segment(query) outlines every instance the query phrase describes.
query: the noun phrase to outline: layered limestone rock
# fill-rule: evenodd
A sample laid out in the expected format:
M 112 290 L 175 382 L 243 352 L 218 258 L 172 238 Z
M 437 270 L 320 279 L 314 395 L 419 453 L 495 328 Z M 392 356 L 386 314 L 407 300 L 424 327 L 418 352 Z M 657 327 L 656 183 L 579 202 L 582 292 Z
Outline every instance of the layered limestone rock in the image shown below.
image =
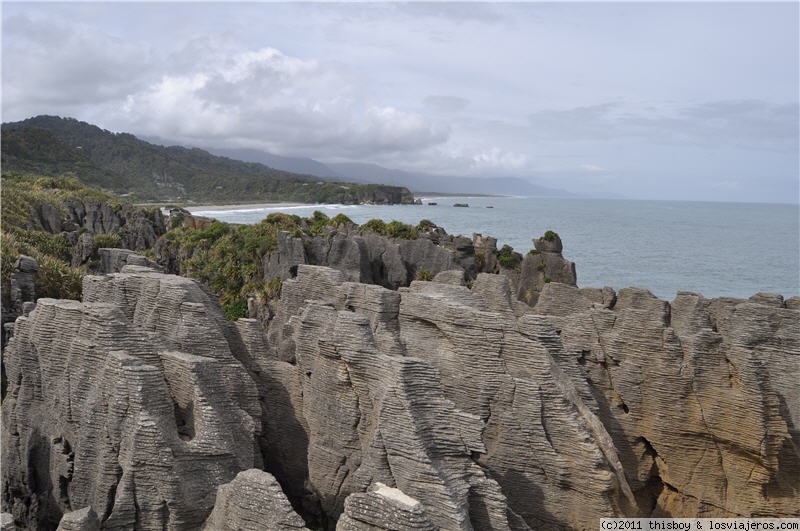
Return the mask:
M 682 292 L 670 304 L 641 289 L 577 288 L 568 268 L 562 272 L 572 283 L 541 282 L 533 308 L 518 299 L 518 286 L 506 275 L 479 273 L 470 279 L 468 268 L 443 260 L 433 282 L 414 281 L 398 290 L 357 282 L 373 268 L 357 242 L 330 241 L 315 248 L 283 235 L 295 256 L 335 256 L 342 269 L 280 262 L 290 270 L 266 332 L 256 318 L 226 322 L 218 305 L 196 282 L 138 266 L 135 254 L 109 253 L 112 274 L 84 279 L 84 302 L 42 299 L 14 324 L 14 334 L 3 355 L 9 384 L 2 414 L 3 507 L 22 529 L 71 529 L 97 522 L 102 529 L 301 529 L 306 525 L 330 530 L 429 529 L 595 529 L 600 516 L 797 516 L 800 505 L 800 300 L 760 293 L 748 300 L 707 298 Z M 545 240 L 539 253 L 523 260 L 546 261 L 549 252 L 561 264 L 559 239 Z M 443 250 L 429 240 L 413 252 L 436 261 Z
M 576 285 L 575 264 L 565 259 L 561 253 L 562 245 L 559 236 L 555 234 L 533 240 L 537 251 L 523 257 L 515 252 L 517 267 L 501 267 L 497 257 L 497 239 L 475 234 L 471 238 L 449 235 L 441 228 L 431 227 L 418 238 L 410 240 L 392 238 L 369 231 L 359 231 L 354 227 L 338 230 L 328 226 L 327 234 L 320 236 L 294 236 L 285 230 L 278 235 L 277 249 L 264 258 L 265 281 L 277 276 L 284 280 L 295 277 L 299 265 L 320 265 L 339 270 L 347 281 L 379 285 L 394 290 L 400 287 L 407 287 L 422 271 L 434 276 L 440 273 L 457 270 L 461 271 L 465 280 L 474 280 L 480 272 L 501 273 L 509 279 L 516 299 L 532 307 L 537 301 L 538 295 L 546 283 L 553 282 Z
M 91 506 L 105 529 L 197 529 L 211 512 L 217 486 L 231 480 L 237 472 L 261 463 L 253 448 L 260 416 L 256 391 L 243 366 L 234 358 L 219 325 L 218 309 L 195 282 L 144 270 L 105 277 L 87 277 L 84 288 L 85 302 L 39 299 L 35 310 L 16 321 L 14 335 L 4 353 L 9 389 L 2 411 L 3 502 L 26 529 L 55 529 L 64 513 Z
M 56 531 L 100 531 L 100 523 L 97 515 L 91 507 L 86 508 L 66 513 L 62 518 Z
M 509 529 L 507 506 L 499 487 L 470 459 L 472 452 L 485 452 L 481 438 L 482 424 L 477 417 L 460 411 L 443 395 L 437 371 L 421 360 L 400 355 L 395 329 L 385 326 L 387 319 L 397 307 L 397 293 L 378 287 L 344 282 L 342 274 L 335 270 L 313 266 L 300 266 L 297 280 L 289 280 L 284 285 L 282 318 L 288 317 L 283 336 L 273 336 L 276 343 L 286 343 L 301 373 L 302 404 L 297 404 L 308 427 L 308 481 L 325 514 L 337 516 L 344 510 L 344 500 L 352 493 L 365 491 L 378 481 L 424 501 L 430 520 L 443 529 L 469 529 L 478 524 L 484 529 Z
M 281 531 L 302 530 L 307 529 L 303 520 L 293 509 L 278 483 L 271 474 L 257 469 L 251 469 L 239 473 L 231 482 L 220 486 L 217 490 L 216 501 L 212 513 L 201 529 L 211 531 L 258 531 L 262 530 Z
M 379 285 L 392 289 L 408 285 L 418 271 L 426 270 L 433 273 L 456 268 L 463 268 L 456 254 L 426 238 L 411 240 L 396 240 L 367 231 L 362 233 L 337 232 L 327 237 L 302 238 L 293 236 L 287 232 L 280 232 L 278 239 L 278 249 L 265 259 L 265 279 L 279 276 L 284 280 L 295 276 L 300 264 L 309 264 L 327 266 L 341 271 L 347 281 Z
M 439 530 L 427 515 L 424 507 L 418 500 L 406 495 L 402 491 L 377 482 L 367 493 L 352 493 L 345 501 L 345 510 L 337 524 L 336 531 L 363 531 L 367 530 L 408 531 L 434 531 Z
M 554 285 L 546 287 L 535 310 L 549 315 L 548 319 L 559 329 L 566 351 L 555 358 L 559 366 L 581 370 L 568 372 L 575 383 L 589 382 L 596 400 L 595 412 L 607 427 L 620 454 L 629 481 L 645 509 L 654 516 L 797 516 L 800 505 L 800 441 L 797 428 L 800 424 L 800 326 L 800 312 L 785 305 L 780 297 L 757 296 L 750 300 L 722 299 L 708 300 L 695 293 L 681 292 L 670 305 L 639 288 L 622 289 L 610 308 L 590 301 L 581 290 Z
M 498 482 L 508 497 L 510 507 L 532 527 L 560 526 L 590 528 L 597 514 L 632 515 L 639 512 L 610 436 L 589 406 L 594 401 L 585 383 L 576 385 L 552 360 L 562 348 L 558 337 L 546 319 L 527 316 L 515 321 L 508 282 L 497 282 L 498 276 L 483 274 L 478 276 L 472 291 L 460 286 L 414 282 L 407 291 L 402 291 L 399 317 L 402 340 L 408 355 L 424 358 L 441 372 L 444 393 L 460 408 L 481 418 L 487 425 L 483 438 L 488 451 L 477 459 Z

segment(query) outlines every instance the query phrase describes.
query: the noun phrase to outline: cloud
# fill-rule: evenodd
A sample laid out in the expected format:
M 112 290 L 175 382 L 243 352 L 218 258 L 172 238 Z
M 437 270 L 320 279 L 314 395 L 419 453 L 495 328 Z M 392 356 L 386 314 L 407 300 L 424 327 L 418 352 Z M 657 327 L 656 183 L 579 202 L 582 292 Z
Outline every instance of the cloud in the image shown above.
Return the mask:
M 370 98 L 361 93 L 357 83 L 335 68 L 315 60 L 293 57 L 271 47 L 218 54 L 213 51 L 214 42 L 190 42 L 191 55 L 205 58 L 191 71 L 177 53 L 172 59 L 182 66 L 180 73 L 165 73 L 159 81 L 128 97 L 116 119 L 120 123 L 133 124 L 137 132 L 206 145 L 245 145 L 278 153 L 319 157 L 360 158 L 390 153 L 407 153 L 427 148 L 447 141 L 449 131 L 448 126 L 437 124 L 420 114 L 380 104 L 363 104 Z M 203 53 L 203 46 L 210 46 L 209 54 Z
M 656 145 L 699 145 L 713 148 L 734 147 L 742 149 L 787 152 L 797 150 L 800 113 L 797 103 L 775 103 L 759 100 L 737 100 L 733 101 L 717 101 L 681 106 L 661 104 L 636 105 L 613 102 L 562 110 L 545 110 L 528 115 L 532 137 L 543 141 L 572 142 L 579 140 L 606 141 L 623 138 L 643 139 Z
M 3 117 L 24 118 L 36 113 L 82 108 L 89 102 L 96 104 L 118 100 L 133 90 L 143 87 L 149 80 L 149 59 L 146 50 L 113 37 L 95 28 L 82 24 L 68 25 L 52 20 L 16 15 L 3 20 Z
M 528 157 L 523 154 L 505 151 L 497 147 L 491 149 L 477 154 L 472 157 L 473 167 L 479 169 L 499 169 L 510 170 L 522 168 L 528 162 Z
M 425 106 L 435 111 L 449 113 L 453 113 L 464 110 L 469 104 L 469 100 L 460 97 L 441 95 L 429 95 L 424 98 L 423 103 Z

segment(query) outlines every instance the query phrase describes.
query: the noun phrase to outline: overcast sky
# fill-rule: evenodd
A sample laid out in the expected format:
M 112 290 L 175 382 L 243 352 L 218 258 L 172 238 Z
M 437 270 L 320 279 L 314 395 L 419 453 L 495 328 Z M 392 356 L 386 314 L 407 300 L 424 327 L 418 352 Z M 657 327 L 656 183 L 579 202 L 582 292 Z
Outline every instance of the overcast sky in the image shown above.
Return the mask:
M 798 202 L 799 176 L 799 15 L 797 2 L 767 3 L 360 3 L 2 3 L 2 113 L 6 123 L 45 113 L 75 117 L 111 130 L 158 137 L 201 147 L 252 147 L 283 155 L 308 156 L 324 162 L 347 161 L 374 162 L 391 168 L 466 176 L 519 176 L 543 185 L 589 194 L 619 194 L 634 198 Z

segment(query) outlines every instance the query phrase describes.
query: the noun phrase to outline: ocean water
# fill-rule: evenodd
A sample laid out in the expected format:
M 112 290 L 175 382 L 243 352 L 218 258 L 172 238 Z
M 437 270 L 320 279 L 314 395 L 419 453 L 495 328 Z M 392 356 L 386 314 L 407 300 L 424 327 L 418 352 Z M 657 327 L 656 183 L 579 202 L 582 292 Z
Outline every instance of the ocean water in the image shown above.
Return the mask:
M 451 234 L 471 235 L 475 233 L 496 237 L 499 245 L 508 244 L 523 254 L 533 248 L 532 239 L 551 229 L 562 237 L 565 258 L 575 262 L 579 287 L 644 287 L 662 299 L 672 300 L 678 291 L 695 291 L 709 298 L 727 296 L 745 298 L 759 292 L 779 293 L 785 297 L 800 296 L 800 206 L 791 204 L 776 204 L 499 197 L 422 197 L 423 205 L 372 206 L 368 205 L 326 205 L 283 207 L 197 207 L 189 209 L 196 214 L 236 223 L 256 223 L 272 212 L 279 211 L 308 217 L 317 209 L 330 216 L 343 213 L 359 225 L 373 218 L 416 224 L 422 219 L 431 220 Z M 469 208 L 454 207 L 453 203 L 469 203 Z

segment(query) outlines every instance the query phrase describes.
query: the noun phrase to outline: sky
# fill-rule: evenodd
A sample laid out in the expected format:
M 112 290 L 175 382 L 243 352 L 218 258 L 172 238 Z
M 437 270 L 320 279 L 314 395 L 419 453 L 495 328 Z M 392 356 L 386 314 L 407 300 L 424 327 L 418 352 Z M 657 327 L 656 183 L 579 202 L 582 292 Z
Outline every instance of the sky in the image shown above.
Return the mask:
M 75 117 L 106 129 L 200 147 L 253 147 L 281 155 L 310 157 L 323 162 L 368 162 L 413 172 L 476 177 L 520 177 L 539 184 L 591 196 L 728 201 L 800 202 L 800 3 L 794 2 L 694 2 L 336 3 L 224 3 L 2 2 L 2 118 L 5 123 L 43 114 Z

